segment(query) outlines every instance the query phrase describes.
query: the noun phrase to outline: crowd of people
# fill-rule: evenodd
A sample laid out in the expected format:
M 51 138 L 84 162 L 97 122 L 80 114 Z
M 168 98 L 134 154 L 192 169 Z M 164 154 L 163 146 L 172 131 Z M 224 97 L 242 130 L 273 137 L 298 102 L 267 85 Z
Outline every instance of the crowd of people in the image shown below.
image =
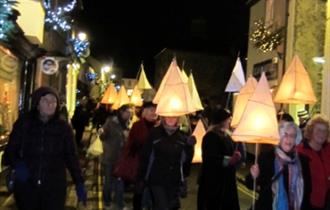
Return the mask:
M 75 185 L 78 200 L 86 205 L 87 195 L 85 188 L 83 172 L 79 163 L 78 151 L 83 151 L 87 145 L 82 141 L 84 130 L 91 122 L 102 142 L 103 152 L 101 159 L 103 182 L 103 204 L 105 210 L 112 209 L 125 210 L 124 194 L 126 185 L 133 186 L 133 209 L 172 210 L 180 210 L 180 198 L 187 197 L 187 178 L 190 174 L 191 163 L 194 153 L 195 138 L 192 134 L 192 128 L 199 118 L 208 129 L 202 141 L 202 161 L 198 178 L 198 194 L 196 204 L 198 210 L 240 210 L 236 179 L 236 171 L 246 159 L 244 144 L 234 142 L 231 137 L 231 113 L 224 108 L 209 109 L 191 116 L 156 116 L 156 105 L 151 102 L 145 102 L 140 109 L 126 103 L 114 112 L 110 107 L 102 105 L 92 112 L 88 104 L 88 99 L 83 97 L 71 120 L 61 117 L 60 100 L 56 91 L 48 87 L 42 87 L 33 92 L 31 111 L 17 120 L 11 133 L 4 155 L 5 164 L 10 165 L 14 175 L 14 184 L 12 188 L 17 206 L 19 210 L 64 210 L 67 184 L 66 170 L 68 169 Z M 259 196 L 254 207 L 257 210 L 330 210 L 330 162 L 329 121 L 321 115 L 316 115 L 311 118 L 303 111 L 298 116 L 302 118 L 300 126 L 295 124 L 293 118 L 287 113 L 279 115 L 279 127 L 280 141 L 278 145 L 263 150 L 258 156 L 258 162 L 252 165 L 245 179 L 246 186 L 252 189 L 255 181 Z M 183 117 L 187 118 L 185 126 L 181 122 Z M 133 115 L 137 116 L 138 121 L 132 122 Z

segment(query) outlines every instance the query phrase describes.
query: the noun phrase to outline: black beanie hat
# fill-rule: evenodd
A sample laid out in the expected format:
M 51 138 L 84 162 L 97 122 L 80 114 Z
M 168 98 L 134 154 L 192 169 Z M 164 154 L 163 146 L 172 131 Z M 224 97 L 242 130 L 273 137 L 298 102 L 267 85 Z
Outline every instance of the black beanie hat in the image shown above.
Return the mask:
M 141 110 L 145 109 L 146 108 L 156 107 L 156 104 L 152 103 L 154 102 L 148 101 L 146 102 L 144 102 L 141 108 Z
M 214 124 L 218 124 L 224 121 L 230 117 L 231 117 L 231 113 L 227 110 L 222 108 L 220 109 L 218 109 L 213 112 L 211 119 L 211 123 Z

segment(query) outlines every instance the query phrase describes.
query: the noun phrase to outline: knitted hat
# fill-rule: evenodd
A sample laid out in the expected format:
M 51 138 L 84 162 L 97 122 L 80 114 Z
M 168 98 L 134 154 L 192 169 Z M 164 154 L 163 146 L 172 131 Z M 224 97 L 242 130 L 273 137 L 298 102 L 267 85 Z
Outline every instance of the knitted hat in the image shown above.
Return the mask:
M 297 116 L 301 118 L 309 118 L 309 114 L 307 110 L 301 110 L 297 112 Z
M 224 121 L 230 117 L 231 117 L 231 113 L 227 110 L 222 108 L 220 109 L 215 110 L 213 114 L 212 113 L 211 122 L 213 124 L 218 124 Z

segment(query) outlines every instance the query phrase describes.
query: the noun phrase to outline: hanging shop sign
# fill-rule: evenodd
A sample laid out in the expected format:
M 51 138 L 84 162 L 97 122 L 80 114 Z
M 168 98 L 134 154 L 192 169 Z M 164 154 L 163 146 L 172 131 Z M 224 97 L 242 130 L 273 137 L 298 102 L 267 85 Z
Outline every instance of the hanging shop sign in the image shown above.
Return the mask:
M 56 73 L 58 71 L 59 65 L 57 60 L 53 57 L 45 57 L 41 60 L 41 64 L 40 67 L 42 72 L 48 75 L 52 75 Z

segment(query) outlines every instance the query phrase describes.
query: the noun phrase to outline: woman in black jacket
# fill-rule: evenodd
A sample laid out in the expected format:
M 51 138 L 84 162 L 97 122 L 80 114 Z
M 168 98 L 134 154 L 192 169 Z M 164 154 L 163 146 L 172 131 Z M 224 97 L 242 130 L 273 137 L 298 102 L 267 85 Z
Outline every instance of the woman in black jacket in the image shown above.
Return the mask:
M 10 165 L 14 172 L 15 179 L 13 189 L 15 199 L 18 209 L 23 210 L 63 210 L 65 204 L 67 183 L 66 180 L 66 169 L 68 169 L 76 186 L 77 194 L 79 201 L 86 202 L 86 192 L 84 187 L 82 173 L 80 168 L 73 138 L 73 134 L 71 126 L 65 121 L 59 118 L 59 99 L 57 93 L 52 89 L 48 87 L 41 87 L 34 92 L 32 96 L 32 106 L 30 112 L 25 116 L 21 116 L 15 123 L 8 142 L 4 155 L 6 163 Z
M 197 200 L 198 210 L 240 210 L 236 182 L 236 167 L 239 163 L 241 159 L 241 153 L 236 145 L 231 138 L 229 132 L 228 132 L 231 120 L 231 115 L 226 109 L 218 109 L 212 115 L 212 124 L 203 139 L 202 144 L 202 163 L 199 180 L 198 196 Z

